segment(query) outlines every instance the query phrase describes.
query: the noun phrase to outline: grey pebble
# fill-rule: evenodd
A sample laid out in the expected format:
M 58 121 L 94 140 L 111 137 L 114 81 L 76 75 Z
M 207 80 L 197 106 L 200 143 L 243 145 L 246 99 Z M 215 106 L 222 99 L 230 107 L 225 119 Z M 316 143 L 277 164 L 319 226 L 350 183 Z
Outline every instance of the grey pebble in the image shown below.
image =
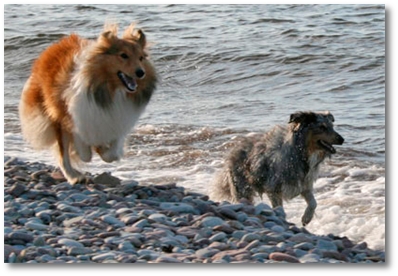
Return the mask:
M 153 262 L 158 263 L 181 263 L 182 261 L 176 258 L 168 256 L 160 255 L 162 256 L 160 256 Z
M 255 206 L 255 215 L 259 215 L 272 216 L 274 213 L 271 207 L 268 205 L 264 203 L 260 203 Z
M 101 220 L 102 220 L 107 223 L 113 225 L 117 227 L 121 227 L 125 226 L 125 223 L 124 223 L 115 217 L 111 215 L 103 215 L 102 217 L 101 215 Z
M 201 221 L 201 225 L 205 227 L 212 227 L 224 224 L 225 223 L 223 219 L 219 218 L 220 217 L 208 216 L 210 217 L 206 217 Z
M 317 243 L 316 247 L 321 250 L 328 251 L 337 251 L 337 246 L 332 242 L 327 240 L 321 239 L 320 238 L 317 242 Z
M 149 214 L 148 219 L 151 220 L 161 223 L 165 223 L 168 219 L 166 215 L 157 213 L 155 213 L 150 215 Z
M 76 256 L 79 255 L 86 255 L 91 253 L 94 251 L 90 248 L 77 246 L 72 246 L 68 248 L 67 254 L 70 255 Z
M 223 241 L 227 236 L 227 234 L 223 232 L 218 232 L 220 233 L 217 233 L 211 236 L 209 239 L 210 242 L 219 241 Z
M 196 256 L 200 258 L 206 258 L 211 257 L 217 253 L 221 251 L 220 250 L 212 248 L 202 248 L 204 249 L 200 249 L 195 252 Z
M 83 247 L 85 246 L 81 243 L 77 241 L 70 239 L 66 238 L 62 238 L 58 240 L 58 244 L 65 245 L 63 246 L 70 247 Z
M 59 204 L 58 203 L 57 209 L 63 212 L 80 213 L 81 211 L 81 209 L 77 207 L 71 206 L 67 204 L 63 203 Z
M 296 244 L 292 247 L 295 248 L 308 251 L 309 250 L 314 248 L 314 245 L 312 243 L 306 242 L 301 242 L 303 243 Z
M 185 203 L 171 202 L 163 202 L 158 206 L 163 210 L 167 210 L 179 213 L 195 213 L 195 210 L 193 206 L 189 204 Z
M 299 258 L 299 261 L 302 263 L 316 263 L 320 261 L 320 256 L 316 254 L 307 254 Z
M 261 239 L 260 235 L 253 233 L 248 233 L 244 235 L 243 235 L 241 239 L 241 241 L 246 242 L 250 242 L 254 240 L 259 240 Z
M 134 227 L 141 228 L 145 227 L 149 225 L 149 223 L 147 219 L 142 219 L 136 222 L 132 225 Z
M 41 223 L 31 221 L 27 221 L 29 222 L 25 223 L 25 227 L 28 229 L 33 230 L 43 231 L 48 229 L 48 226 Z
M 106 253 L 99 254 L 92 257 L 92 260 L 96 262 L 104 262 L 106 260 L 114 260 L 116 256 L 114 252 L 104 252 Z
M 13 240 L 21 240 L 25 242 L 26 243 L 32 242 L 34 239 L 33 235 L 32 234 L 20 231 L 14 231 L 16 232 L 12 232 L 7 235 L 7 238 Z

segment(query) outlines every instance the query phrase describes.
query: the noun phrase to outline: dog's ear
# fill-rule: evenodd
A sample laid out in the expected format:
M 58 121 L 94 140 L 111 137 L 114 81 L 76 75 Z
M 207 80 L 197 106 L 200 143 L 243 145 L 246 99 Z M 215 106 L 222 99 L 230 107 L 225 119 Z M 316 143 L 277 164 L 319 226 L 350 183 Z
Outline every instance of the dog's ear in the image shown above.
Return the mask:
M 289 123 L 293 124 L 294 125 L 293 130 L 296 131 L 303 125 L 307 125 L 311 123 L 316 122 L 317 118 L 316 114 L 312 112 L 297 112 L 292 114 L 291 113 Z
M 333 115 L 332 115 L 328 110 L 325 114 L 326 117 L 329 121 L 333 123 L 335 120 Z
M 100 52 L 109 53 L 111 54 L 117 51 L 117 50 L 115 47 L 115 41 L 118 39 L 114 31 L 112 30 L 108 30 L 106 31 L 105 31 L 99 36 L 97 41 L 98 43 L 98 47 L 97 47 Z
M 144 32 L 140 29 L 136 29 L 134 24 L 132 24 L 124 31 L 123 38 L 124 39 L 137 42 L 141 47 L 143 49 L 145 48 L 146 44 L 146 38 Z
M 306 116 L 306 113 L 301 112 L 298 112 L 294 113 L 290 115 L 290 119 L 288 123 L 300 123 L 304 121 Z

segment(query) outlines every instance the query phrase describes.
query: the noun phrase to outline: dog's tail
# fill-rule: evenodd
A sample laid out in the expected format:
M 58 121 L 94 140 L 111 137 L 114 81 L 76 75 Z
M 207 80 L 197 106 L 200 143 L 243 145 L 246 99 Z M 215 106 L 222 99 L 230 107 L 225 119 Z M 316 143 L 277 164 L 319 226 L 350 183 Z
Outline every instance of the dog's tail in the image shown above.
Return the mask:
M 212 184 L 210 191 L 210 198 L 215 201 L 227 201 L 233 203 L 237 203 L 238 201 L 236 190 L 232 182 L 231 175 L 228 170 L 229 169 L 223 168 L 217 175 L 215 179 Z

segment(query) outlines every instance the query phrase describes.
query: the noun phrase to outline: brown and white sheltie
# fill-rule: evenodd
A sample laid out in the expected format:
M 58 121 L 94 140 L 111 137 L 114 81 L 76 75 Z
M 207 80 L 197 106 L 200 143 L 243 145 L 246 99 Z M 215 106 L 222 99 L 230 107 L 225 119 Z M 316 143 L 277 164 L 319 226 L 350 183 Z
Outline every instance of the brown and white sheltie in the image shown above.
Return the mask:
M 23 89 L 19 109 L 22 132 L 25 139 L 31 143 L 34 148 L 39 149 L 53 147 L 59 158 L 60 167 L 64 175 L 70 183 L 84 182 L 87 177 L 72 166 L 73 161 L 80 161 L 89 162 L 92 158 L 93 151 L 97 152 L 104 161 L 109 162 L 121 159 L 123 152 L 124 140 L 146 107 L 156 87 L 157 78 L 154 67 L 148 59 L 145 34 L 139 29 L 135 29 L 131 24 L 124 32 L 122 38 L 117 37 L 117 25 L 106 25 L 103 32 L 96 40 L 85 39 L 75 34 L 69 35 L 46 49 L 34 63 L 31 74 Z

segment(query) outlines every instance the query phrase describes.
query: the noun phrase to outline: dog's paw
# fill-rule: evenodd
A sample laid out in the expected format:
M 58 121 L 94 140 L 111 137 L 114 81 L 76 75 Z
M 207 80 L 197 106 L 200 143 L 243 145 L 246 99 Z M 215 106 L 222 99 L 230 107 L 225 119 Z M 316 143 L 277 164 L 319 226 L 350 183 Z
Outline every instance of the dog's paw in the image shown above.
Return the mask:
M 118 149 L 113 147 L 100 146 L 96 148 L 97 153 L 99 154 L 102 160 L 108 163 L 109 163 L 120 160 L 123 154 L 123 150 Z
M 305 226 L 309 224 L 312 219 L 313 215 L 309 216 L 304 215 L 304 217 L 303 215 L 301 222 L 302 220 L 302 225 Z
M 91 181 L 91 177 L 80 172 L 76 170 L 72 170 L 74 171 L 69 173 L 70 174 L 63 173 L 66 179 L 69 183 L 73 185 L 78 184 L 86 184 Z

